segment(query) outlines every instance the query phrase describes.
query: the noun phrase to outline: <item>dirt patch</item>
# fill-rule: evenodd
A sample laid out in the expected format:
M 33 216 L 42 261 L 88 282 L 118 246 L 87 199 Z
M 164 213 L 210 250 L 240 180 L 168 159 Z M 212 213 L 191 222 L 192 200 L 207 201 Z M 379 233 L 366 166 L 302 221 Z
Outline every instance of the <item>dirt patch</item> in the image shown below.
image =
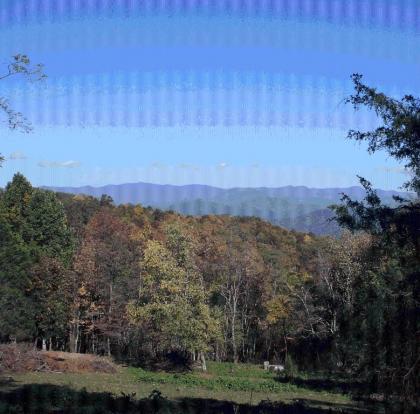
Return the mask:
M 109 358 L 96 356 L 96 355 L 72 353 L 49 351 L 42 351 L 34 350 L 31 345 L 12 344 L 10 345 L 0 345 L 0 373 L 48 372 L 59 372 L 78 373 L 89 372 L 116 373 L 118 370 L 116 365 Z

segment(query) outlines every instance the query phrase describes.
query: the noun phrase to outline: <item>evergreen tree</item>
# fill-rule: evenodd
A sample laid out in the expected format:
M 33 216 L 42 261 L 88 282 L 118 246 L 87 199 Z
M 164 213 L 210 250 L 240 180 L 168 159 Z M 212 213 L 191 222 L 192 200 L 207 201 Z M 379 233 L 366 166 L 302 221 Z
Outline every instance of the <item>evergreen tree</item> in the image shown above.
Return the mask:
M 71 234 L 67 224 L 64 208 L 62 204 L 54 193 L 50 191 L 35 189 L 33 193 L 28 205 L 26 238 L 37 250 L 41 256 L 45 256 L 54 257 L 63 260 L 68 263 L 71 255 L 72 243 Z
M 2 208 L 4 216 L 6 217 L 11 226 L 13 231 L 23 236 L 27 231 L 27 219 L 29 212 L 29 204 L 34 190 L 28 180 L 20 173 L 16 173 L 13 177 L 12 181 L 7 184 L 1 201 Z
M 9 337 L 13 336 L 26 339 L 45 338 L 46 333 L 50 336 L 63 338 L 65 335 L 63 330 L 64 320 L 63 312 L 68 303 L 63 299 L 66 291 L 63 264 L 69 264 L 72 251 L 72 243 L 63 207 L 54 193 L 42 190 L 34 189 L 22 174 L 17 173 L 7 185 L 0 203 L 1 228 L 0 263 L 2 287 L 0 297 L 3 310 L 11 310 L 3 312 L 2 333 Z
M 2 206 L 0 210 L 0 321 L 0 339 L 3 340 L 26 340 L 32 338 L 34 330 L 34 321 L 32 317 L 32 311 L 29 293 L 31 286 L 31 281 L 29 275 L 29 270 L 31 263 L 30 253 L 28 248 L 18 233 L 14 231 Z
M 373 242 L 370 250 L 371 264 L 365 268 L 364 279 L 358 282 L 354 319 L 358 322 L 354 326 L 354 334 L 347 339 L 360 338 L 359 363 L 358 372 L 363 372 L 371 385 L 372 390 L 383 390 L 388 396 L 397 395 L 410 403 L 416 400 L 416 392 L 419 388 L 419 373 L 420 361 L 418 345 L 420 298 L 420 188 L 420 100 L 409 95 L 405 96 L 400 100 L 393 99 L 364 84 L 360 75 L 353 75 L 355 93 L 347 101 L 357 109 L 362 106 L 372 109 L 384 124 L 374 130 L 366 132 L 350 131 L 348 138 L 367 142 L 369 152 L 373 153 L 379 150 L 385 150 L 391 156 L 404 163 L 407 171 L 412 177 L 404 184 L 404 188 L 416 191 L 417 197 L 406 199 L 395 197 L 396 206 L 384 206 L 368 180 L 360 177 L 360 182 L 367 192 L 364 201 L 354 201 L 345 194 L 342 199 L 343 205 L 333 206 L 340 224 L 354 231 L 364 230 L 373 236 Z
M 0 304 L 1 308 L 0 325 L 0 332 L 4 339 L 16 338 L 18 340 L 31 338 L 34 331 L 34 321 L 32 317 L 32 309 L 29 294 L 31 287 L 31 281 L 29 275 L 29 270 L 33 260 L 29 246 L 24 240 L 23 235 L 27 227 L 28 208 L 33 190 L 30 184 L 22 174 L 17 173 L 7 185 L 0 202 Z

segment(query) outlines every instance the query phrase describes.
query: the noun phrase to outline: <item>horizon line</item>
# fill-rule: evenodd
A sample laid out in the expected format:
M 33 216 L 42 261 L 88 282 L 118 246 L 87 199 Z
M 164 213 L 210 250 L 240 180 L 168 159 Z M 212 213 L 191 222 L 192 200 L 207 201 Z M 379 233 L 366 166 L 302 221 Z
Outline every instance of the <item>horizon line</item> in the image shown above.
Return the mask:
M 220 187 L 212 185 L 196 183 L 184 184 L 175 184 L 165 183 L 165 184 L 142 181 L 138 181 L 134 182 L 125 182 L 117 184 L 113 184 L 111 183 L 97 186 L 86 184 L 88 185 L 72 186 L 55 186 L 43 185 L 37 186 L 38 188 L 55 189 L 61 189 L 65 188 L 70 189 L 77 189 L 86 188 L 99 189 L 105 187 L 111 186 L 115 187 L 125 185 L 136 185 L 141 184 L 158 186 L 163 187 L 167 186 L 181 188 L 196 186 L 202 187 L 206 187 L 221 190 L 244 190 L 251 189 L 255 190 L 262 189 L 273 190 L 287 188 L 292 188 L 296 189 L 301 188 L 311 190 L 328 190 L 335 189 L 339 190 L 358 189 L 363 189 L 362 185 L 356 185 L 344 187 L 311 187 L 304 185 L 285 185 L 273 187 L 263 186 L 251 187 L 253 186 L 243 187 L 238 186 L 228 187 Z M 374 190 L 378 190 L 390 193 L 402 193 L 411 194 L 412 192 L 402 189 L 394 190 L 392 189 L 386 190 L 379 187 L 374 187 Z

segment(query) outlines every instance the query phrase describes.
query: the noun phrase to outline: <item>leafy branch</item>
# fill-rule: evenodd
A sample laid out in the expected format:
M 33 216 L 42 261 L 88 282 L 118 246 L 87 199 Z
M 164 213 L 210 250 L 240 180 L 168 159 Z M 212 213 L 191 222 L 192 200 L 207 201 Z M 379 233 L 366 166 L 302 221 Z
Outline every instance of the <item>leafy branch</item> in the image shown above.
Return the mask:
M 24 54 L 17 54 L 12 57 L 12 61 L 7 66 L 7 72 L 0 76 L 0 80 L 2 80 L 15 76 L 21 75 L 31 82 L 40 81 L 44 80 L 47 77 L 44 72 L 44 66 L 41 64 L 32 65 L 29 57 Z M 9 129 L 16 130 L 20 130 L 21 132 L 28 133 L 33 129 L 30 123 L 22 113 L 17 111 L 12 108 L 8 99 L 4 97 L 0 96 L 0 112 L 4 113 L 6 117 L 6 121 Z M 0 167 L 5 158 L 0 155 Z

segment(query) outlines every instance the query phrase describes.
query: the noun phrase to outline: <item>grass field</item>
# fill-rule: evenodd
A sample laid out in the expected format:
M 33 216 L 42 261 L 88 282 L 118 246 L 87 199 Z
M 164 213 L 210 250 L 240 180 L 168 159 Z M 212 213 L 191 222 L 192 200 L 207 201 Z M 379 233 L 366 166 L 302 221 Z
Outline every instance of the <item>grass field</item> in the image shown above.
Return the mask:
M 280 381 L 273 373 L 264 371 L 261 367 L 249 364 L 210 363 L 207 373 L 198 372 L 180 373 L 153 372 L 131 367 L 120 367 L 119 372 L 115 374 L 95 373 L 72 374 L 68 373 L 50 373 L 34 372 L 22 374 L 13 374 L 8 384 L 4 384 L 2 388 L 12 390 L 28 384 L 47 384 L 58 386 L 77 391 L 83 390 L 89 393 L 110 393 L 115 396 L 130 395 L 136 399 L 146 398 L 155 390 L 159 390 L 163 396 L 171 400 L 181 400 L 185 398 L 201 400 L 209 400 L 230 401 L 237 404 L 256 405 L 265 400 L 283 402 L 289 404 L 300 403 L 306 407 L 335 409 L 339 412 L 365 411 L 347 395 L 329 390 L 315 390 L 307 387 Z

